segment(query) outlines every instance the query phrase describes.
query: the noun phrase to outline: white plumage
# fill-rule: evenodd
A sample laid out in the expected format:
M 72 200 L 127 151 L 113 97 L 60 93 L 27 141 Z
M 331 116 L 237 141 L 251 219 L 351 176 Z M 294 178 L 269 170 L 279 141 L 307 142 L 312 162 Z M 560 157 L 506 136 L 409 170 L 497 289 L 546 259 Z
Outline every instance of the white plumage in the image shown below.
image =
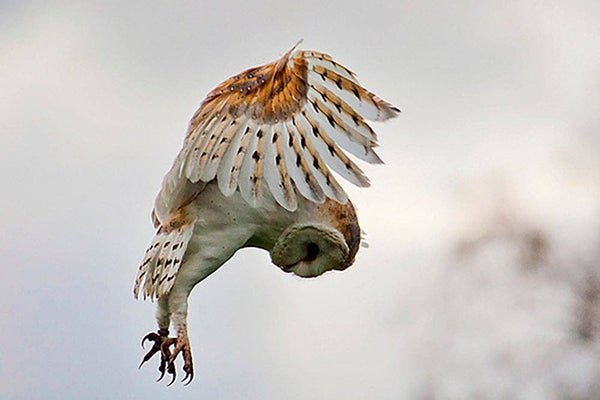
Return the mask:
M 179 353 L 183 354 L 186 379 L 193 376 L 192 360 L 186 324 L 187 299 L 192 288 L 221 265 L 241 247 L 250 246 L 263 248 L 271 252 L 273 262 L 285 271 L 304 277 L 317 276 L 331 269 L 343 270 L 353 263 L 360 241 L 360 230 L 352 204 L 330 170 L 357 186 L 368 186 L 370 181 L 344 151 L 370 163 L 382 163 L 375 151 L 377 137 L 365 120 L 382 121 L 397 115 L 399 110 L 360 86 L 354 73 L 322 53 L 292 49 L 276 62 L 248 70 L 225 81 L 209 94 L 191 120 L 182 149 L 164 179 L 154 207 L 153 220 L 158 231 L 140 266 L 134 288 L 135 297 L 158 299 L 157 318 L 160 330 L 145 337 L 155 343 L 142 362 L 161 352 L 161 379 L 167 371 L 175 377 L 174 361 Z M 168 328 L 172 322 L 177 331 L 177 338 L 168 338 Z

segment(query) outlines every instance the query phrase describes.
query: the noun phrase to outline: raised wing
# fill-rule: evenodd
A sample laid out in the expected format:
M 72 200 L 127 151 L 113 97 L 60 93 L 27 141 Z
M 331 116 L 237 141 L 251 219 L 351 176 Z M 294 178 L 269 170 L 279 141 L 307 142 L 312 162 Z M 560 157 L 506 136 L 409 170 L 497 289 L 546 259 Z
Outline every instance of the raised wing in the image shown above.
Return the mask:
M 377 136 L 365 120 L 382 121 L 397 115 L 399 110 L 362 87 L 352 72 L 336 62 L 328 55 L 311 51 L 296 51 L 292 49 L 274 63 L 250 69 L 223 82 L 207 96 L 191 120 L 183 147 L 172 168 L 163 181 L 163 187 L 157 198 L 155 212 L 161 222 L 187 198 L 195 196 L 190 184 L 217 180 L 220 189 L 225 196 L 231 196 L 238 188 L 245 200 L 254 207 L 260 206 L 267 189 L 280 205 L 293 212 L 297 207 L 297 194 L 318 203 L 329 197 L 341 203 L 347 202 L 347 196 L 332 174 L 329 168 L 357 186 L 369 186 L 369 181 L 362 171 L 349 157 L 346 152 L 370 163 L 382 163 L 374 150 L 377 145 Z

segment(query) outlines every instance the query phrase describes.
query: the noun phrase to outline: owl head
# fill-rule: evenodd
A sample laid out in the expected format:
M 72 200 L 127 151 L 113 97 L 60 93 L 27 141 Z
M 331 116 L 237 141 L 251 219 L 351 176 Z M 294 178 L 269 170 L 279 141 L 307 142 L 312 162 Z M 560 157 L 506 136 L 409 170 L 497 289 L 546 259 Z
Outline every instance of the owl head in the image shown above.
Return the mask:
M 359 245 L 353 237 L 348 243 L 343 234 L 338 230 L 330 226 L 319 223 L 298 223 L 290 226 L 280 235 L 270 253 L 273 263 L 280 267 L 283 271 L 292 273 L 301 277 L 315 277 L 331 270 L 343 270 L 352 265 Z

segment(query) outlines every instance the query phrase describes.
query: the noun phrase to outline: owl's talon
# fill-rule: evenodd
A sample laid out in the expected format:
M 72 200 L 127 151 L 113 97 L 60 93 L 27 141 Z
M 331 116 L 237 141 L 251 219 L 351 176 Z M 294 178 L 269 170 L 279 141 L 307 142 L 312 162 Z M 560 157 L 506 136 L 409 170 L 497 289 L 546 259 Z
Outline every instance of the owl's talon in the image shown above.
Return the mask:
M 156 333 L 152 332 L 150 332 L 150 333 L 143 337 L 142 341 L 141 342 L 141 346 L 144 350 L 145 346 L 145 342 L 148 340 L 154 341 L 155 342 L 157 341 L 159 337 Z
M 161 350 L 161 346 L 163 339 L 164 341 L 163 337 L 153 332 L 151 332 L 145 336 L 142 340 L 141 344 L 143 349 L 146 340 L 154 341 L 154 344 L 150 350 L 146 353 L 138 367 L 140 368 L 158 352 Z
M 167 373 L 171 375 L 171 380 L 167 386 L 172 385 L 175 381 L 177 376 L 176 372 L 175 359 L 180 352 L 184 359 L 184 365 L 183 369 L 186 374 L 182 381 L 183 382 L 187 380 L 186 385 L 190 383 L 194 377 L 189 340 L 186 338 L 169 338 L 166 329 L 159 334 L 152 332 L 146 335 L 142 340 L 142 348 L 147 340 L 154 342 L 153 346 L 144 356 L 139 366 L 139 368 L 153 357 L 156 353 L 160 352 L 161 357 L 158 369 L 160 373 L 157 382 L 161 381 Z M 174 350 L 169 349 L 174 345 Z
M 166 372 L 166 369 L 164 368 L 159 367 L 159 369 L 160 373 L 161 373 L 159 377 L 156 381 L 156 382 L 160 382 L 164 377 Z
M 194 377 L 193 369 L 190 371 L 186 371 L 186 375 L 181 381 L 184 385 L 185 386 L 189 385 L 192 381 Z M 184 368 L 185 370 L 185 365 Z M 186 381 L 187 379 L 187 383 Z
M 184 383 L 185 386 L 189 385 L 192 381 L 194 377 L 194 373 L 192 359 L 191 351 L 188 345 L 188 348 L 183 351 L 184 364 L 183 369 L 186 373 L 186 375 L 182 381 L 183 382 L 187 380 L 188 381 Z
M 187 373 L 181 382 L 185 382 L 187 379 L 186 385 L 190 383 L 193 379 L 194 375 L 193 370 L 193 364 L 192 360 L 191 347 L 187 336 L 182 336 L 175 339 L 175 347 L 172 354 L 170 356 L 169 363 L 173 365 L 176 358 L 181 352 L 184 361 L 183 371 Z
M 170 386 L 175 382 L 176 378 L 176 374 L 174 369 L 173 371 L 172 378 L 170 382 L 166 385 L 169 386 Z

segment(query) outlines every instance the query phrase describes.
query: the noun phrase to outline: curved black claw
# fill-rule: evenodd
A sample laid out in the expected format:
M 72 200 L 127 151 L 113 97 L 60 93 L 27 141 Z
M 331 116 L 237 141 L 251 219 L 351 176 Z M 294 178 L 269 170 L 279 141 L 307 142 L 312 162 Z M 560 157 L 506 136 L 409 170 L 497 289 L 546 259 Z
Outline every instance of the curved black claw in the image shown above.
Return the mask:
M 194 373 L 192 368 L 190 371 L 187 371 L 186 369 L 184 365 L 184 370 L 186 373 L 185 377 L 180 381 L 186 386 L 189 385 L 192 381 L 194 377 Z M 186 381 L 187 379 L 187 383 Z
M 143 337 L 142 341 L 141 342 L 141 346 L 144 350 L 145 346 L 145 342 L 148 340 L 154 341 L 155 342 L 159 340 L 159 335 L 154 332 L 150 332 L 150 333 Z
M 169 386 L 175 381 L 176 377 L 176 370 L 174 362 L 171 361 L 171 352 L 169 347 L 177 342 L 175 338 L 168 338 L 161 344 L 161 362 L 159 368 L 161 375 L 157 381 L 157 382 L 163 379 L 166 371 L 171 375 L 171 382 L 166 386 Z
M 167 372 L 172 376 L 171 381 L 167 386 L 171 385 L 174 381 L 176 378 L 176 371 L 175 366 L 173 363 L 169 363 L 167 366 L 163 366 L 162 361 L 161 362 L 161 366 L 159 366 L 159 370 L 161 373 L 160 377 L 157 380 L 157 382 L 161 381 L 164 377 L 166 372 Z
M 146 353 L 138 367 L 141 368 L 143 364 L 152 358 L 155 354 L 161 350 L 161 345 L 163 341 L 166 337 L 161 336 L 153 332 L 151 332 L 145 336 L 142 340 L 141 344 L 143 349 L 146 340 L 154 341 L 154 344 L 150 350 Z
M 180 381 L 186 386 L 191 383 L 194 377 L 192 356 L 188 338 L 185 338 L 178 343 L 175 347 L 174 351 L 171 357 L 171 362 L 174 362 L 177 356 L 181 353 L 182 357 L 184 361 L 183 370 L 186 374 L 184 378 Z
M 176 378 L 176 374 L 174 373 L 173 373 L 171 381 L 166 385 L 169 386 L 170 386 L 175 382 Z
M 152 347 L 144 356 L 138 368 L 142 368 L 143 364 L 150 360 L 156 353 L 161 352 L 161 360 L 167 359 L 168 361 L 170 354 L 165 357 L 163 353 L 163 345 L 168 339 L 168 330 L 159 330 L 158 333 L 152 332 L 143 337 L 141 344 L 143 349 L 146 341 L 150 341 L 154 342 Z

